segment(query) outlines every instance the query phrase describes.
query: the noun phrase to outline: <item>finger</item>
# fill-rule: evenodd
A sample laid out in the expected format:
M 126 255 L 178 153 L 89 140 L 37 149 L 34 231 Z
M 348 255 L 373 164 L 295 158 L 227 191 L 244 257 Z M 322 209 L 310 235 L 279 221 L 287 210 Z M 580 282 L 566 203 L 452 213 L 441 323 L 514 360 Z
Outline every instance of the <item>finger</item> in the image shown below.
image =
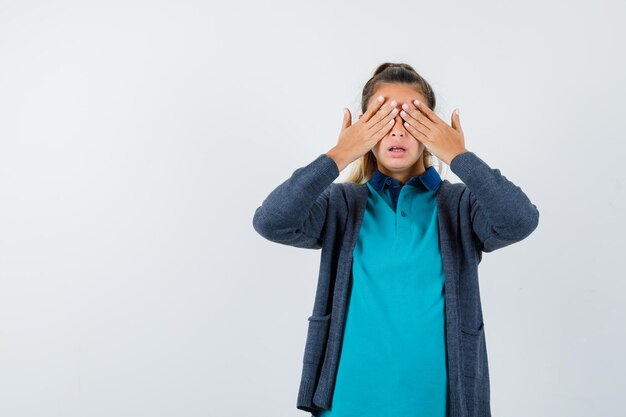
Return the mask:
M 410 124 L 406 122 L 404 122 L 404 126 L 409 133 L 410 134 L 417 140 L 425 144 L 428 143 L 428 139 L 427 132 L 424 132 Z
M 352 117 L 350 112 L 349 109 L 345 108 L 344 109 L 344 116 L 342 122 L 341 130 L 342 130 L 350 126 L 351 124 Z
M 360 117 L 359 116 L 359 121 L 366 123 L 367 122 L 376 114 L 384 102 L 385 102 L 385 98 L 383 96 L 379 96 L 374 100 L 372 100 L 372 101 L 369 105 L 366 112 Z
M 384 113 L 386 112 L 381 109 L 374 119 L 370 122 L 373 125 L 369 128 L 370 134 L 373 132 L 378 133 L 381 129 L 385 129 L 389 126 L 393 126 L 395 123 L 395 118 L 399 111 L 398 109 L 393 107 L 394 106 L 389 106 L 389 112 L 385 116 Z M 376 118 L 380 119 L 375 123 Z
M 439 123 L 443 122 L 426 104 L 416 99 L 413 102 L 418 110 L 428 117 L 428 119 L 434 123 Z
M 367 124 L 369 130 L 373 129 L 374 132 L 378 131 L 381 127 L 391 119 L 395 118 L 399 111 L 396 107 L 397 103 L 394 99 L 390 102 L 386 103 L 383 107 L 379 108 L 378 112 L 371 118 Z
M 401 112 L 401 116 L 403 120 L 413 125 L 418 129 L 421 125 L 426 129 L 430 130 L 433 126 L 433 122 L 428 119 L 425 115 L 415 108 L 411 106 L 407 105 L 408 109 Z
M 460 122 L 459 110 L 457 107 L 453 113 L 451 120 L 451 126 L 455 129 L 462 133 L 463 133 L 463 131 Z
M 377 142 L 387 134 L 395 124 L 395 119 L 392 117 L 382 120 L 373 127 L 369 132 L 372 132 L 371 137 L 375 138 Z

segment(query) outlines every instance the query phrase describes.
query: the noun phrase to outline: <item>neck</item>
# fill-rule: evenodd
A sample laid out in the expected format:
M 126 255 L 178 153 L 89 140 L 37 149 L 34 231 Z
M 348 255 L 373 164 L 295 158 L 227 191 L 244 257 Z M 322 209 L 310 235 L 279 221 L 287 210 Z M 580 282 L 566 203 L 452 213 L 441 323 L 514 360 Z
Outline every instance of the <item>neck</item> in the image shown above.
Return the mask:
M 416 163 L 410 167 L 402 169 L 390 169 L 381 165 L 379 162 L 378 168 L 382 173 L 395 179 L 403 185 L 412 177 L 420 175 L 424 173 L 426 169 L 423 163 L 423 159 L 421 156 Z

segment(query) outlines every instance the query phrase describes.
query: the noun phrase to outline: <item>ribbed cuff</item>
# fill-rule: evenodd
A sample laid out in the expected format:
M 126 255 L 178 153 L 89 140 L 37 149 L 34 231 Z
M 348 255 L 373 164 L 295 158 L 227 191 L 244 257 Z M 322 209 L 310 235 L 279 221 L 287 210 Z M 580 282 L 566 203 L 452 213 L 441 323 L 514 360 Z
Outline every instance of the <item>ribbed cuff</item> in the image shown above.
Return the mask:
M 461 179 L 468 178 L 475 169 L 478 164 L 484 163 L 476 154 L 471 151 L 467 151 L 457 155 L 451 160 L 450 165 L 451 170 Z
M 325 153 L 320 154 L 314 162 L 318 162 L 320 166 L 320 170 L 321 170 L 328 174 L 333 180 L 337 178 L 340 174 L 338 166 L 334 159 Z
M 312 409 L 312 400 L 314 392 L 314 381 L 307 379 L 302 379 L 299 390 L 298 394 L 297 403 L 297 408 L 302 409 Z

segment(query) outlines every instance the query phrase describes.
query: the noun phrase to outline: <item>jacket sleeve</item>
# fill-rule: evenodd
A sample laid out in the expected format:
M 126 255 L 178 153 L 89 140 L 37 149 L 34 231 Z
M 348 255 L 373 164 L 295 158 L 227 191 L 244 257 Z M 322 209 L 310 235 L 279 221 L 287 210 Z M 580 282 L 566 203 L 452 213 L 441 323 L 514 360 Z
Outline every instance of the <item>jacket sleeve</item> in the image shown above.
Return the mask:
M 512 244 L 522 240 L 532 233 L 538 225 L 539 217 L 539 212 L 536 205 L 532 203 L 522 189 L 502 175 L 499 169 L 493 169 L 470 150 L 454 157 L 450 164 L 450 168 L 463 182 L 469 191 L 470 207 L 470 216 L 473 233 L 480 243 L 482 251 L 488 253 Z
M 256 210 L 253 217 L 253 228 L 263 237 L 274 242 L 301 248 L 318 249 L 322 247 L 323 233 L 331 187 L 330 186 L 340 173 L 338 166 L 331 157 L 323 153 L 310 163 L 295 170 L 289 178 L 275 188 L 264 200 Z

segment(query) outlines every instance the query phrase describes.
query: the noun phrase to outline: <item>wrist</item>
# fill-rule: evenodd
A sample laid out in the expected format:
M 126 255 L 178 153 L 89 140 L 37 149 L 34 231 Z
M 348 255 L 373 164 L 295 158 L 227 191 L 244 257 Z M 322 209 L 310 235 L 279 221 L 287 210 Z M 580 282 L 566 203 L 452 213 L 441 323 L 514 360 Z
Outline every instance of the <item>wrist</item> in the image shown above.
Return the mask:
M 448 165 L 451 165 L 452 161 L 455 157 L 464 153 L 469 152 L 469 150 L 465 148 L 462 149 L 457 151 L 451 154 L 451 156 L 449 160 Z
M 351 162 L 344 152 L 340 148 L 334 147 L 325 153 L 334 160 L 337 165 L 340 172 Z

